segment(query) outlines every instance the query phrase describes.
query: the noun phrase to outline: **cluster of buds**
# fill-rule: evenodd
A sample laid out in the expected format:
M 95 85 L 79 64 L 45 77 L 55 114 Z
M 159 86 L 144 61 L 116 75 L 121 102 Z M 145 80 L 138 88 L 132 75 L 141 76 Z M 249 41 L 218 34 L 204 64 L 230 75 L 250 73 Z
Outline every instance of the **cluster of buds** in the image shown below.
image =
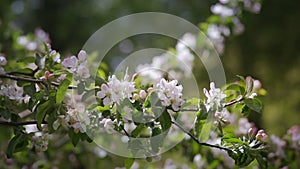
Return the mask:
M 257 131 L 257 128 L 253 127 L 252 127 L 250 128 L 249 128 L 248 132 L 249 138 L 253 138 L 255 135 L 255 140 L 261 141 L 262 142 L 266 142 L 268 140 L 268 136 L 265 132 L 264 130 L 261 130 L 263 129 Z
M 44 76 L 43 75 L 40 79 L 43 81 L 45 81 L 50 80 L 54 78 L 54 74 L 50 73 L 47 69 L 47 71 L 45 71 Z

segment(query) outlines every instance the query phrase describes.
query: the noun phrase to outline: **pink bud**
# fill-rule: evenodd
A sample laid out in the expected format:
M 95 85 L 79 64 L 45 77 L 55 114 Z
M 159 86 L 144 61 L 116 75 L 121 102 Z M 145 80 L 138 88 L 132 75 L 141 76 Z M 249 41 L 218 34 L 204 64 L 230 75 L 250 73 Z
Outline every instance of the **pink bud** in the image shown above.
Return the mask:
M 147 90 L 148 93 L 151 93 L 154 89 L 151 87 L 150 86 Z
M 139 93 L 139 97 L 142 99 L 145 99 L 147 96 L 147 94 L 145 90 L 141 90 Z

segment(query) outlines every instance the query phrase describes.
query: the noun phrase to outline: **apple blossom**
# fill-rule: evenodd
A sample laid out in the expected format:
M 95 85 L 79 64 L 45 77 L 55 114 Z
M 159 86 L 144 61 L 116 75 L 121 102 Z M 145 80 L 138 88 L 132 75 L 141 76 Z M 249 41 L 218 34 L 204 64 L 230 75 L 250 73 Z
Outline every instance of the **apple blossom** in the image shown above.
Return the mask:
M 159 99 L 162 101 L 162 105 L 165 106 L 172 106 L 172 108 L 174 111 L 178 111 L 181 106 L 183 105 L 184 101 L 181 97 L 182 97 L 182 92 L 183 88 L 182 85 L 178 85 L 178 81 L 177 80 L 173 80 L 169 82 L 167 82 L 163 77 L 157 85 L 156 83 L 156 90 L 158 94 Z

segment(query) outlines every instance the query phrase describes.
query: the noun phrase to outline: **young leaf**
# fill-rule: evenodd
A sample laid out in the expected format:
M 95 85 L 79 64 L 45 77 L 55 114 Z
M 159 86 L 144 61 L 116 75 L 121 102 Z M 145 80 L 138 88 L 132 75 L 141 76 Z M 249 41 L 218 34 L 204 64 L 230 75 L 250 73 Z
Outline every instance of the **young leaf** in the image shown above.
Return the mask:
M 126 158 L 125 161 L 125 167 L 126 169 L 130 169 L 134 162 L 134 159 L 132 158 Z
M 251 109 L 259 113 L 262 111 L 263 106 L 260 100 L 259 100 L 255 98 L 253 99 L 245 99 L 244 102 L 246 105 L 247 106 Z
M 60 104 L 63 100 L 67 90 L 71 82 L 70 80 L 66 79 L 65 79 L 58 88 L 56 94 L 56 104 Z
M 75 131 L 71 128 L 69 131 L 69 136 L 71 139 L 73 146 L 76 147 L 76 146 L 80 140 L 80 134 L 73 132 Z
M 41 129 L 41 125 L 48 111 L 52 106 L 52 104 L 51 100 L 49 100 L 43 103 L 38 105 L 36 114 L 37 126 L 40 131 Z
M 172 125 L 171 123 L 171 119 L 170 115 L 167 111 L 166 108 L 164 111 L 158 119 L 161 125 L 163 131 L 164 131 L 168 130 L 171 126 Z
M 27 136 L 23 134 L 17 134 L 19 135 L 15 135 L 10 141 L 7 148 L 7 157 L 10 158 L 12 157 L 13 153 L 23 150 L 28 144 Z

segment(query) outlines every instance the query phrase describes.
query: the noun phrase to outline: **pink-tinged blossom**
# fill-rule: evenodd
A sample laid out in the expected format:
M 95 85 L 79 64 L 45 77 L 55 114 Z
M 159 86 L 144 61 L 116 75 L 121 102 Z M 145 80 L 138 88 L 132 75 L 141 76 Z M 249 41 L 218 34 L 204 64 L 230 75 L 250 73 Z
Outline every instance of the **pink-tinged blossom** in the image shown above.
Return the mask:
M 77 75 L 78 73 L 79 77 L 85 78 L 85 79 L 90 77 L 89 70 L 87 67 L 83 66 L 79 66 L 77 70 Z
M 0 76 L 2 74 L 6 74 L 6 73 L 4 69 L 5 68 L 0 67 Z
M 264 130 L 259 130 L 256 135 L 256 140 L 262 141 L 263 142 L 267 141 L 268 137 L 268 136 L 265 132 Z
M 254 124 L 249 122 L 247 118 L 240 118 L 238 122 L 238 130 L 236 132 L 237 135 L 244 135 L 248 133 L 250 128 L 254 128 Z
M 182 97 L 182 92 L 183 88 L 182 85 L 178 85 L 178 81 L 177 80 L 173 80 L 169 82 L 167 82 L 163 77 L 158 84 L 156 86 L 156 90 L 158 94 L 159 99 L 162 101 L 162 105 L 165 106 L 172 106 L 172 108 L 174 111 L 178 111 L 182 105 L 183 105 L 184 101 L 181 97 Z
M 16 85 L 18 84 L 14 83 L 11 85 L 2 85 L 1 88 L 0 92 L 0 96 L 5 96 L 9 98 L 11 100 L 15 100 L 19 102 L 21 102 L 26 98 L 24 97 L 23 96 L 23 88 Z
M 271 135 L 270 139 L 271 143 L 272 144 L 274 149 L 272 149 L 276 151 L 268 154 L 270 155 L 267 155 L 271 158 L 275 156 L 278 157 L 284 158 L 286 157 L 284 148 L 286 147 L 286 142 L 283 140 L 282 140 L 278 137 L 274 135 Z
M 71 72 L 73 72 L 71 73 L 75 72 L 76 68 L 78 65 L 78 58 L 77 60 L 76 56 L 72 56 L 65 58 L 62 63 L 62 66 L 66 68 Z
M 87 59 L 87 55 L 85 51 L 84 50 L 80 50 L 79 54 L 78 52 L 78 57 L 79 61 L 83 62 L 84 61 Z
M 140 90 L 139 95 L 139 96 L 141 99 L 145 99 L 147 96 L 147 94 L 145 90 Z
M 71 73 L 76 73 L 76 74 L 78 77 L 86 79 L 90 77 L 89 69 L 86 67 L 87 61 L 87 55 L 85 51 L 83 50 L 81 50 L 78 54 L 78 56 L 71 56 L 64 59 L 62 63 L 62 66 Z
M 67 74 L 62 74 L 57 78 L 57 82 L 60 82 L 66 79 Z
M 206 106 L 207 111 L 214 110 L 218 110 L 223 109 L 224 105 L 225 105 L 225 101 L 226 95 L 222 92 L 220 88 L 215 88 L 215 86 L 214 82 L 211 82 L 210 84 L 210 88 L 209 92 L 208 90 L 204 88 L 203 91 L 203 92 L 207 98 L 208 99 L 204 102 L 205 108 Z
M 294 126 L 290 128 L 287 132 L 287 134 L 291 136 L 292 146 L 293 147 L 297 149 L 299 152 L 300 150 L 300 126 Z
M 120 81 L 115 75 L 110 76 L 108 79 L 108 83 L 107 84 L 103 84 L 101 85 L 101 89 L 98 93 L 97 91 L 97 97 L 101 99 L 103 99 L 103 103 L 105 106 L 109 106 L 115 103 L 119 104 L 122 100 L 126 98 L 131 99 L 133 91 L 135 91 L 135 84 L 133 81 L 129 81 L 128 76 L 127 74 L 126 74 L 123 80 Z

